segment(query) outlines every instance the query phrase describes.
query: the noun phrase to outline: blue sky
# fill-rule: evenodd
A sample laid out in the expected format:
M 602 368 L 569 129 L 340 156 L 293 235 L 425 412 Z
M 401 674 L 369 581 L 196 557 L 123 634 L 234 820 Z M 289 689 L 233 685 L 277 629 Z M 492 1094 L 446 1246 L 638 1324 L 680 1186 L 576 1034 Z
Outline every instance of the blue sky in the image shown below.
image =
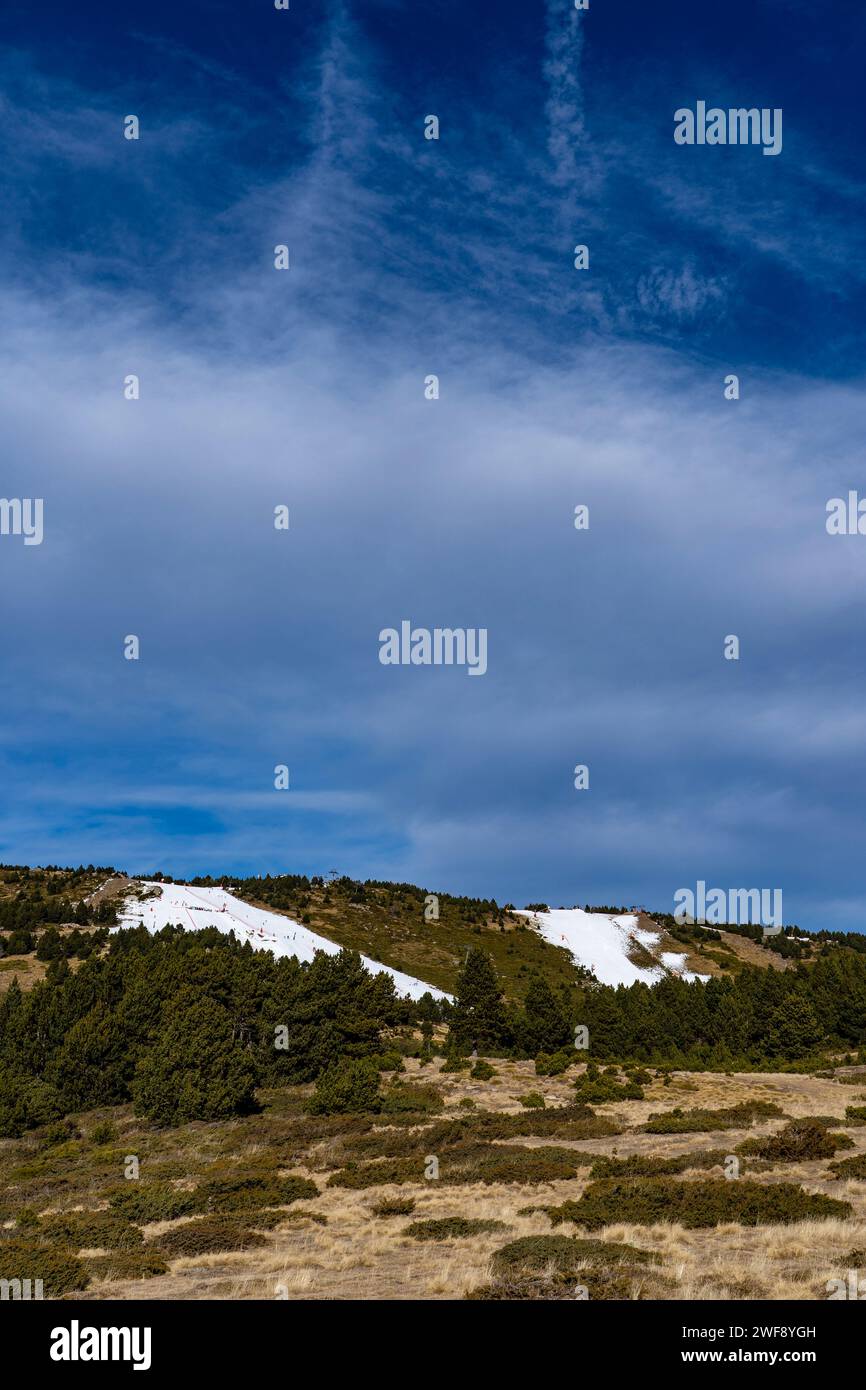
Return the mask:
M 594 0 L 585 15 L 566 3 L 301 3 L 282 13 L 262 4 L 8 5 L 1 22 L 3 199 L 0 394 L 4 424 L 3 496 L 44 498 L 44 544 L 1 536 L 0 855 L 6 862 L 93 862 L 173 872 L 339 871 L 522 902 L 640 902 L 665 911 L 682 885 L 782 888 L 788 921 L 862 929 L 866 537 L 826 535 L 826 500 L 863 488 L 866 127 L 860 70 L 866 18 L 858 6 L 765 0 L 715 6 Z M 696 103 L 783 108 L 783 152 L 675 145 L 673 111 Z M 486 627 L 489 671 L 381 666 L 377 634 L 406 618 L 421 626 Z M 291 531 L 273 530 L 273 506 L 291 507 Z M 275 244 L 290 245 L 291 271 L 273 270 Z M 574 764 L 590 765 L 590 791 L 573 790 Z M 590 271 L 574 271 L 574 244 L 590 245 Z M 722 659 L 727 633 L 741 638 L 740 662 Z M 123 116 L 139 115 L 141 139 L 123 140 Z M 126 374 L 140 375 L 141 400 L 123 400 Z M 140 636 L 141 660 L 123 660 L 123 638 Z M 275 765 L 290 766 L 291 790 L 273 789 Z M 727 373 L 740 375 L 741 399 L 723 399 Z M 572 527 L 576 504 L 590 506 L 590 530 Z M 424 140 L 424 116 L 439 115 L 440 140 Z M 440 376 L 440 400 L 423 399 L 427 374 Z

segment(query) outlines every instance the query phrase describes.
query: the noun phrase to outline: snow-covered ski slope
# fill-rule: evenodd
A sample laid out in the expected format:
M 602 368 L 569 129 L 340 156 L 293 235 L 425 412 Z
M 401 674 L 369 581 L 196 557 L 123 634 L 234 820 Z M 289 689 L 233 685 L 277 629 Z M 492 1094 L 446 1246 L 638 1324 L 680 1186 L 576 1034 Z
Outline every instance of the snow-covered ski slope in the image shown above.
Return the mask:
M 591 970 L 600 982 L 612 986 L 632 984 L 639 981 L 652 985 L 671 972 L 686 981 L 703 980 L 710 978 L 684 970 L 686 956 L 673 952 L 661 952 L 656 957 L 660 964 L 652 966 L 636 964 L 629 957 L 636 944 L 655 954 L 661 942 L 661 933 L 639 928 L 637 916 L 631 915 L 611 916 L 573 908 L 555 910 L 543 913 L 526 911 L 522 913 L 536 923 L 542 936 L 549 944 L 567 949 L 576 963 Z
M 148 890 L 159 889 L 159 895 L 143 899 L 127 898 L 120 919 L 121 928 L 143 924 L 154 933 L 167 925 L 179 925 L 191 930 L 213 927 L 226 934 L 232 931 L 241 942 L 248 941 L 254 949 L 269 950 L 276 956 L 293 956 L 304 962 L 311 962 L 318 950 L 332 956 L 338 954 L 341 947 L 288 917 L 250 906 L 221 888 L 193 887 L 184 884 L 147 882 L 142 885 Z M 385 973 L 392 976 L 397 994 L 417 1000 L 427 991 L 436 999 L 452 998 L 443 991 L 362 955 L 363 964 L 372 974 Z

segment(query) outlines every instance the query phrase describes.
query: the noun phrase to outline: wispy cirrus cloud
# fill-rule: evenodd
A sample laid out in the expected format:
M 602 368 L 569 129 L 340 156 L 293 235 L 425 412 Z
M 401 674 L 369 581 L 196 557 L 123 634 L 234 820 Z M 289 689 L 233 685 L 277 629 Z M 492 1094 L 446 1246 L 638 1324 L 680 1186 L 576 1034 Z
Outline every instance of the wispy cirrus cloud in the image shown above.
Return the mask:
M 548 6 L 517 117 L 508 100 L 475 110 L 472 74 L 456 75 L 440 142 L 423 142 L 420 78 L 409 95 L 355 10 L 337 6 L 297 70 L 287 126 L 269 124 L 260 102 L 275 74 L 248 82 L 221 57 L 172 48 L 171 62 L 195 66 L 198 98 L 183 116 L 152 87 L 140 147 L 118 138 L 120 99 L 22 65 L 12 96 L 21 223 L 7 242 L 0 400 L 6 423 L 5 493 L 46 497 L 46 541 L 36 552 L 0 545 L 0 585 L 6 598 L 2 851 L 5 858 L 106 860 L 173 871 L 339 868 L 512 899 L 668 901 L 682 881 L 782 883 L 792 916 L 820 926 L 821 892 L 850 926 L 864 741 L 858 706 L 863 566 L 854 537 L 831 541 L 823 527 L 825 500 L 855 482 L 864 424 L 862 394 L 801 348 L 794 364 L 776 344 L 794 310 L 759 288 L 768 262 L 797 269 L 795 199 L 822 186 L 804 166 L 784 173 L 758 206 L 754 169 L 673 164 L 658 129 L 634 115 L 662 109 L 654 76 L 636 77 L 631 107 L 599 120 L 610 78 L 590 57 L 599 32 L 563 3 Z M 479 682 L 456 670 L 387 670 L 377 662 L 378 630 L 403 620 L 489 628 L 490 672 Z M 69 122 L 49 161 L 82 195 L 70 205 L 73 235 L 49 224 L 27 236 L 41 194 L 39 159 L 55 81 L 61 82 Z M 847 284 L 839 235 L 856 194 L 841 174 L 840 202 L 816 212 L 814 276 L 824 285 Z M 570 774 L 577 761 L 591 764 L 591 793 L 581 802 Z M 593 244 L 589 277 L 571 267 L 576 240 Z M 141 375 L 141 401 L 125 402 L 120 384 L 128 371 Z M 743 373 L 742 400 L 723 400 L 726 370 Z M 742 635 L 739 666 L 720 656 L 726 632 Z M 292 768 L 286 801 L 271 787 L 275 763 Z M 123 662 L 122 637 L 140 634 L 142 662 Z M 275 243 L 291 245 L 292 271 L 273 270 Z M 291 506 L 291 531 L 273 531 L 275 504 Z M 590 505 L 590 531 L 574 532 L 573 507 Z M 839 305 L 827 295 L 820 326 L 829 337 Z M 423 399 L 427 373 L 440 375 L 440 400 Z

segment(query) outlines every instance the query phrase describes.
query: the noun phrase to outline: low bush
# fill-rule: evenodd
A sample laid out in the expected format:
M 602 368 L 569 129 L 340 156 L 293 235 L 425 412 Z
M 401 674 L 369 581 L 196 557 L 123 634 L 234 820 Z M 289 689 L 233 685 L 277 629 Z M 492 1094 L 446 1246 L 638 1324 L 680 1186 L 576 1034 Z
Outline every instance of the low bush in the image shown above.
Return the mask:
M 469 1070 L 472 1064 L 468 1058 L 463 1057 L 458 1054 L 452 1053 L 445 1058 L 440 1069 L 441 1073 L 454 1073 Z
M 139 1224 L 144 1224 L 173 1219 L 200 1211 L 199 1200 L 192 1192 L 178 1190 L 166 1183 L 142 1183 L 138 1181 L 129 1181 L 109 1195 L 110 1208 L 130 1221 Z
M 563 1074 L 578 1060 L 576 1056 L 563 1050 L 553 1054 L 539 1053 L 535 1060 L 535 1070 L 537 1075 L 544 1076 L 554 1076 Z
M 157 1246 L 149 1245 L 140 1249 L 114 1251 L 110 1254 L 90 1258 L 87 1262 L 87 1269 L 92 1278 L 102 1281 L 129 1280 L 145 1279 L 159 1276 L 168 1272 L 168 1262 Z
M 321 1072 L 316 1082 L 315 1091 L 309 1103 L 310 1114 L 378 1113 L 381 1103 L 379 1092 L 379 1071 L 374 1060 L 370 1058 L 351 1059 L 343 1058 Z
M 726 1109 L 715 1110 L 700 1108 L 685 1110 L 678 1108 L 668 1111 L 651 1114 L 642 1128 L 646 1133 L 663 1134 L 701 1132 L 750 1127 L 757 1119 L 772 1118 L 784 1118 L 782 1110 L 772 1102 L 755 1101 L 743 1103 Z
M 830 1170 L 836 1177 L 862 1180 L 866 1178 L 866 1153 L 859 1153 L 848 1158 L 830 1164 Z
M 401 1082 L 394 1082 L 381 1098 L 381 1113 L 389 1115 L 404 1113 L 411 1114 L 428 1114 L 437 1113 L 444 1108 L 444 1101 L 441 1090 L 434 1086 Z
M 215 1214 L 233 1219 L 244 1222 L 252 1229 L 264 1231 L 270 1231 L 285 1223 L 291 1214 L 283 1209 L 264 1208 L 260 1209 L 245 1209 L 241 1211 L 220 1212 Z
M 313 1181 L 299 1176 L 279 1177 L 264 1177 L 239 1171 L 237 1175 L 206 1179 L 197 1186 L 194 1193 L 197 1211 L 213 1214 L 289 1205 L 295 1201 L 317 1196 L 318 1188 Z
M 555 1235 L 534 1235 L 520 1238 L 501 1248 L 493 1257 L 492 1268 L 495 1275 L 512 1275 L 539 1272 L 551 1268 L 563 1273 L 574 1273 L 586 1263 L 606 1265 L 622 1263 L 647 1264 L 657 1257 L 628 1244 Z
M 615 1076 L 605 1075 L 594 1077 L 586 1074 L 577 1079 L 574 1084 L 576 1101 L 587 1103 L 601 1103 L 626 1100 L 644 1100 L 644 1093 L 642 1087 L 633 1081 L 620 1082 Z
M 387 1072 L 402 1073 L 406 1071 L 402 1053 L 395 1049 L 374 1056 L 369 1059 L 376 1067 L 379 1072 Z
M 30 1280 L 31 1298 L 35 1297 L 35 1281 L 42 1281 L 42 1297 L 47 1298 L 59 1298 L 68 1293 L 85 1289 L 90 1281 L 86 1266 L 69 1248 L 34 1239 L 15 1235 L 0 1240 L 0 1279 L 9 1282 Z
M 508 1226 L 498 1220 L 476 1219 L 457 1217 L 450 1217 L 412 1222 L 400 1233 L 420 1241 L 438 1241 L 467 1238 L 477 1235 L 506 1230 Z
M 88 1135 L 90 1142 L 97 1147 L 113 1144 L 118 1139 L 118 1133 L 115 1125 L 109 1121 L 104 1121 L 95 1125 Z
M 750 1226 L 847 1216 L 851 1214 L 851 1204 L 819 1194 L 812 1194 L 793 1184 L 785 1183 L 763 1184 L 746 1180 L 703 1179 L 681 1183 L 663 1176 L 626 1179 L 602 1179 L 591 1182 L 579 1201 L 570 1201 L 547 1210 L 552 1222 L 571 1221 L 591 1230 L 623 1222 L 640 1224 L 679 1223 L 690 1229 L 711 1227 L 728 1221 Z
M 472 1079 L 485 1081 L 493 1079 L 496 1075 L 495 1069 L 485 1059 L 479 1059 L 475 1063 L 471 1070 L 470 1075 Z
M 112 1212 L 71 1212 L 63 1214 L 47 1216 L 40 1220 L 38 1228 L 40 1235 L 48 1241 L 66 1246 L 75 1251 L 86 1248 L 129 1249 L 141 1244 L 143 1239 L 140 1229 L 122 1217 Z
M 371 1211 L 373 1215 L 380 1218 L 399 1217 L 412 1214 L 416 1204 L 414 1198 L 391 1198 L 382 1200 L 371 1207 Z
M 488 1185 L 500 1183 L 521 1183 L 532 1184 L 556 1181 L 574 1177 L 581 1166 L 591 1162 L 591 1156 L 560 1147 L 548 1146 L 531 1148 L 499 1144 L 471 1145 L 443 1152 L 440 1162 L 440 1180 L 448 1185 L 480 1182 Z
M 676 1175 L 692 1169 L 704 1169 L 724 1165 L 728 1156 L 724 1150 L 710 1150 L 677 1156 L 667 1159 L 653 1156 L 635 1155 L 624 1158 L 601 1156 L 594 1161 L 590 1173 L 590 1179 L 621 1177 L 660 1176 Z
M 157 1248 L 170 1258 L 191 1257 L 214 1253 L 244 1250 L 261 1247 L 267 1244 L 265 1235 L 253 1229 L 245 1222 L 226 1216 L 211 1216 L 185 1222 L 162 1234 L 157 1243 Z
M 327 1186 L 359 1190 L 391 1184 L 420 1183 L 424 1181 L 425 1162 L 422 1156 L 409 1158 L 387 1159 L 379 1162 L 360 1164 L 353 1162 L 328 1176 Z
M 850 1124 L 859 1126 L 866 1124 L 866 1106 L 846 1106 L 845 1115 L 846 1121 Z
M 365 1163 L 351 1163 L 328 1177 L 327 1185 L 360 1190 L 383 1185 L 425 1181 L 426 1154 L 439 1152 L 439 1181 L 443 1185 L 461 1185 L 476 1182 L 487 1184 L 504 1183 L 541 1183 L 574 1177 L 580 1166 L 592 1163 L 592 1156 L 561 1148 L 551 1147 L 534 1148 L 466 1142 L 440 1152 L 435 1145 L 425 1146 L 415 1156 L 394 1158 Z
M 253 1224 L 257 1227 L 262 1224 L 260 1219 L 261 1215 L 268 1217 L 275 1215 L 279 1218 L 276 1224 L 296 1224 L 306 1220 L 320 1226 L 325 1226 L 329 1223 L 327 1215 L 307 1208 L 303 1209 L 298 1208 L 287 1212 L 271 1213 L 262 1213 L 253 1218 Z M 272 1229 L 269 1221 L 267 1228 Z
M 531 1092 L 517 1098 L 526 1109 L 546 1109 L 546 1103 L 544 1097 L 538 1092 Z
M 833 1158 L 837 1150 L 854 1147 L 853 1142 L 849 1136 L 829 1131 L 824 1125 L 811 1119 L 792 1120 L 776 1134 L 768 1137 L 748 1141 L 750 1151 L 754 1146 L 754 1151 L 759 1158 L 774 1162 L 793 1162 Z
M 44 1128 L 37 1136 L 40 1149 L 53 1148 L 81 1138 L 81 1132 L 77 1125 L 70 1119 L 60 1119 Z
M 540 1137 L 551 1136 L 564 1139 L 576 1140 L 617 1136 L 623 1132 L 622 1126 L 608 1118 L 596 1115 L 586 1104 L 574 1104 L 560 1107 L 547 1107 L 542 1111 L 538 1110 L 510 1115 L 490 1114 L 479 1117 L 478 1132 L 486 1138 L 497 1139 L 529 1136 Z

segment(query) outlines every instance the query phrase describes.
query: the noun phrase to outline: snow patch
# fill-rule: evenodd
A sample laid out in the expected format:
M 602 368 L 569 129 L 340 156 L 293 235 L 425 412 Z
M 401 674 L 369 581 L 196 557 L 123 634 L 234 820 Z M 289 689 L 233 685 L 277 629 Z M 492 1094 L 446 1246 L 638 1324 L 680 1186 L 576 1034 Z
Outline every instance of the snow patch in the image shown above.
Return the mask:
M 661 932 L 639 927 L 637 916 L 630 914 L 613 916 L 601 913 L 590 913 L 578 908 L 554 910 L 542 913 L 525 910 L 521 913 L 536 922 L 544 941 L 569 950 L 575 963 L 590 970 L 600 982 L 610 986 L 629 985 L 639 982 L 655 984 L 671 972 L 688 981 L 708 979 L 683 969 L 686 957 L 673 952 L 661 953 L 658 964 L 652 966 L 637 964 L 629 958 L 636 945 L 652 952 L 657 950 L 661 941 Z
M 292 956 L 303 962 L 312 962 L 317 951 L 330 955 L 338 955 L 342 947 L 288 917 L 251 906 L 221 888 L 195 887 L 174 883 L 148 882 L 142 884 L 147 889 L 159 889 L 159 896 L 143 899 L 127 898 L 117 929 L 144 925 L 154 934 L 167 925 L 179 925 L 189 930 L 200 930 L 212 926 L 226 935 L 233 931 L 241 942 L 248 941 L 254 949 L 272 951 L 275 956 Z M 427 991 L 436 999 L 452 999 L 450 995 L 417 979 L 362 955 L 363 965 L 373 974 L 385 973 L 392 977 L 397 994 L 417 1001 Z
M 672 973 L 676 974 L 683 980 L 690 983 L 696 981 L 705 982 L 711 977 L 690 971 L 685 968 L 687 958 L 686 954 L 675 952 L 662 952 L 659 957 L 663 965 Z

